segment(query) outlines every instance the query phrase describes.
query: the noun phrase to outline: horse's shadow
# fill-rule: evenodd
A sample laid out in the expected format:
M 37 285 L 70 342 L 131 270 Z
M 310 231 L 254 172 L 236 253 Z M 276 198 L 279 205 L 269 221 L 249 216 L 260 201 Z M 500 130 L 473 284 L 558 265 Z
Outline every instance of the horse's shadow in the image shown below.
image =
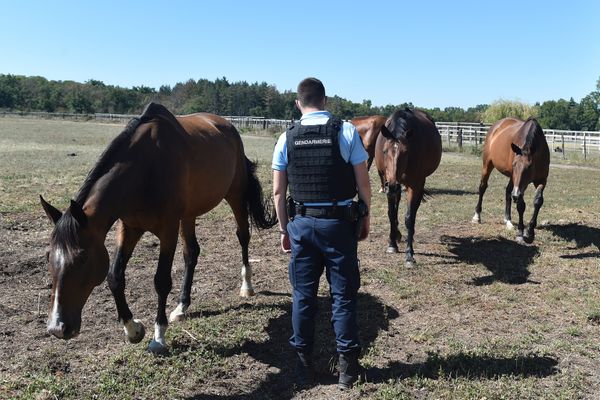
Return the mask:
M 448 188 L 427 188 L 427 192 L 432 196 L 437 195 L 451 195 L 458 196 L 471 195 L 478 194 L 478 192 L 471 190 L 454 189 Z
M 547 225 L 542 228 L 549 231 L 555 236 L 557 236 L 569 242 L 575 242 L 575 247 L 568 248 L 571 250 L 580 249 L 591 246 L 595 246 L 599 251 L 591 253 L 582 253 L 571 255 L 562 255 L 559 257 L 564 258 L 579 259 L 600 257 L 600 230 L 599 228 L 592 227 L 575 223 L 571 223 L 566 225 Z
M 437 352 L 428 352 L 427 359 L 423 362 L 410 364 L 399 362 L 392 362 L 385 368 L 373 368 L 368 372 L 372 383 L 386 382 L 392 379 L 415 377 L 438 379 L 442 377 L 477 379 L 496 379 L 502 376 L 535 377 L 546 377 L 557 373 L 558 361 L 552 357 L 533 354 L 523 355 L 517 355 L 510 357 L 495 357 L 487 355 L 477 355 L 470 352 L 462 352 L 442 357 Z
M 491 284 L 496 281 L 511 284 L 522 284 L 528 282 L 533 283 L 527 279 L 529 275 L 528 267 L 539 253 L 536 246 L 528 246 L 519 244 L 514 241 L 499 237 L 492 239 L 488 239 L 464 237 L 442 236 L 440 241 L 447 246 L 450 253 L 454 254 L 463 262 L 470 264 L 482 264 L 493 274 L 488 276 L 473 278 L 473 284 L 478 286 Z
M 296 356 L 287 342 L 291 334 L 291 302 L 279 302 L 275 304 L 271 303 L 257 306 L 273 308 L 279 308 L 282 312 L 279 316 L 270 320 L 265 330 L 268 335 L 268 340 L 259 342 L 249 341 L 236 348 L 212 348 L 217 353 L 228 357 L 234 354 L 247 353 L 250 357 L 263 364 L 269 366 L 266 378 L 262 381 L 250 392 L 221 396 L 222 395 L 200 394 L 190 397 L 190 399 L 245 399 L 268 398 L 291 399 L 299 389 L 295 387 L 294 369 L 296 361 Z M 319 296 L 318 303 L 319 311 L 317 317 L 315 331 L 314 360 L 318 384 L 335 384 L 335 377 L 331 374 L 332 362 L 336 353 L 334 335 L 330 322 L 331 316 L 331 304 L 329 298 Z M 377 298 L 369 294 L 359 293 L 357 315 L 360 327 L 360 336 L 363 347 L 368 348 L 375 340 L 379 332 L 388 330 L 390 320 L 397 318 L 399 314 L 395 309 L 384 304 Z M 224 313 L 238 307 L 223 309 Z M 215 313 L 203 313 L 203 315 L 215 315 Z M 266 294 L 273 296 L 277 294 Z

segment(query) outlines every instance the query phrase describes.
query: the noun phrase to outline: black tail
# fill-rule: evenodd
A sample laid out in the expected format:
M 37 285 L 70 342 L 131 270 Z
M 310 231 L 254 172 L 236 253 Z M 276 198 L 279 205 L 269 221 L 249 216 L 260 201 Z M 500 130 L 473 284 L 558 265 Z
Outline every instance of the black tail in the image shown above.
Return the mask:
M 261 185 L 256 175 L 256 163 L 251 162 L 247 157 L 246 159 L 248 182 L 246 192 L 246 204 L 251 221 L 254 226 L 260 229 L 268 229 L 274 226 L 278 221 L 271 198 L 264 199 Z

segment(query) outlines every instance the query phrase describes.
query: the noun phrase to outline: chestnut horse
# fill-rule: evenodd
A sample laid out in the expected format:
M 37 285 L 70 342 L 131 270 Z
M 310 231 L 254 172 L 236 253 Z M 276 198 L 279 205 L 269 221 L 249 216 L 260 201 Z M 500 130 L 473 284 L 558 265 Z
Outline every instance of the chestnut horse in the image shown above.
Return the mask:
M 168 323 L 165 309 L 168 295 L 172 287 L 171 268 L 179 234 L 182 238 L 185 269 L 179 304 L 170 317 L 171 321 L 182 318 L 189 305 L 193 274 L 200 251 L 195 232 L 195 218 L 213 209 L 225 198 L 233 211 L 237 226 L 236 233 L 242 248 L 242 296 L 253 296 L 251 267 L 248 260 L 249 228 L 248 216 L 257 228 L 267 229 L 277 223 L 271 208 L 265 206 L 259 181 L 255 174 L 255 165 L 246 158 L 239 133 L 229 122 L 218 116 L 204 113 L 175 117 L 162 105 L 150 103 L 139 118 L 133 119 L 121 134 L 111 142 L 85 180 L 76 197 L 64 214 L 40 197 L 45 213 L 55 224 L 47 254 L 52 282 L 52 292 L 47 331 L 57 337 L 67 339 L 79 334 L 82 309 L 93 289 L 108 276 L 108 283 L 115 300 L 119 319 L 130 342 L 137 343 L 143 339 L 146 330 L 140 321 L 134 319 L 125 298 L 125 269 L 136 244 L 144 232 L 151 232 L 160 240 L 160 253 L 154 283 L 158 298 L 154 337 L 149 346 L 150 351 L 160 353 L 167 351 L 165 333 Z M 116 249 L 112 265 L 109 270 L 109 257 L 104 242 L 109 229 L 118 219 Z
M 376 115 L 372 116 L 364 116 L 355 118 L 350 121 L 356 128 L 361 138 L 364 147 L 368 154 L 368 169 L 370 170 L 375 154 L 375 147 L 377 139 L 381 131 L 381 127 L 386 123 L 386 118 L 380 115 Z
M 549 171 L 549 149 L 542 129 L 539 124 L 534 118 L 530 118 L 525 121 L 513 118 L 504 118 L 495 123 L 489 130 L 484 143 L 482 173 L 479 188 L 479 197 L 474 216 L 472 221 L 479 224 L 483 198 L 488 185 L 488 179 L 494 168 L 509 178 L 505 193 L 505 206 L 504 221 L 509 229 L 513 228 L 511 217 L 511 198 L 516 203 L 519 216 L 517 231 L 517 241 L 530 243 L 534 240 L 538 214 L 543 202 L 543 192 L 546 185 Z M 536 189 L 533 203 L 534 207 L 533 215 L 525 234 L 524 231 L 523 214 L 526 208 L 523 196 L 527 187 L 532 181 Z
M 390 223 L 390 232 L 387 253 L 398 253 L 397 242 L 401 237 L 398 227 L 398 209 L 401 193 L 401 185 L 406 186 L 408 204 L 405 219 L 407 231 L 406 262 L 407 266 L 415 264 L 413 242 L 416 214 L 425 193 L 424 189 L 426 178 L 436 170 L 440 163 L 442 151 L 441 140 L 439 132 L 430 116 L 421 110 L 406 109 L 397 111 L 388 118 L 376 142 L 375 155 L 375 162 L 388 199 L 388 215 Z

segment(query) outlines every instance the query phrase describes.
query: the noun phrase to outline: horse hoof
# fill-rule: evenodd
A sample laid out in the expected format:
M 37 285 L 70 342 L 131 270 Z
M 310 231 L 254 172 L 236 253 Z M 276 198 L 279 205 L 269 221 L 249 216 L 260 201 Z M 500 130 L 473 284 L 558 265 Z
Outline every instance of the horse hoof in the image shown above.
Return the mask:
M 521 244 L 525 244 L 525 240 L 524 240 L 523 236 L 517 236 L 516 239 L 517 243 Z
M 511 221 L 505 221 L 507 231 L 508 230 L 513 230 L 514 228 L 514 226 Z
M 142 341 L 145 335 L 145 329 L 143 324 L 138 320 L 133 320 L 128 324 L 129 329 L 128 331 L 127 327 L 124 328 L 125 334 L 129 342 L 133 344 L 136 344 Z
M 388 246 L 387 250 L 386 248 L 386 253 L 390 254 L 394 254 L 399 252 L 397 247 L 392 246 Z
M 250 289 L 241 288 L 243 289 L 240 289 L 240 297 L 242 297 L 246 298 L 253 297 L 255 294 L 254 289 L 250 288 Z
M 533 243 L 535 236 L 532 232 L 531 234 L 526 234 L 523 238 L 523 239 L 525 243 L 529 244 Z
M 481 222 L 480 216 L 476 214 L 475 214 L 471 220 L 472 223 L 480 224 Z
M 412 260 L 406 260 L 405 263 L 405 267 L 408 268 L 412 268 L 416 266 L 416 262 L 413 258 Z
M 149 343 L 148 347 L 148 351 L 156 355 L 166 355 L 168 352 L 168 348 L 165 344 L 158 342 L 153 339 Z
M 182 304 L 180 304 L 170 313 L 169 318 L 169 322 L 175 322 L 184 320 L 186 315 L 186 311 L 187 307 Z

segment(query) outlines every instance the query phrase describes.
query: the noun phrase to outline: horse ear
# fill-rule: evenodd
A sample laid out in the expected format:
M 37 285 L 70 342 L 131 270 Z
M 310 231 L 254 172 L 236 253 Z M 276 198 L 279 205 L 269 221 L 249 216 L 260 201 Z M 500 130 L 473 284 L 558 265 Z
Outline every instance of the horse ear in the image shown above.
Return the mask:
M 522 151 L 518 146 L 513 143 L 511 143 L 511 147 L 513 151 L 516 155 L 522 155 Z
M 393 139 L 393 135 L 391 133 L 384 124 L 381 128 L 381 133 L 385 138 L 389 139 Z
M 57 209 L 44 200 L 42 196 L 40 194 L 40 201 L 43 208 L 47 216 L 53 223 L 54 224 L 56 224 L 58 220 L 62 217 L 62 213 Z
M 79 224 L 81 227 L 85 227 L 87 224 L 87 217 L 83 211 L 82 207 L 78 203 L 73 200 L 71 200 L 69 209 L 71 212 L 71 214 Z

